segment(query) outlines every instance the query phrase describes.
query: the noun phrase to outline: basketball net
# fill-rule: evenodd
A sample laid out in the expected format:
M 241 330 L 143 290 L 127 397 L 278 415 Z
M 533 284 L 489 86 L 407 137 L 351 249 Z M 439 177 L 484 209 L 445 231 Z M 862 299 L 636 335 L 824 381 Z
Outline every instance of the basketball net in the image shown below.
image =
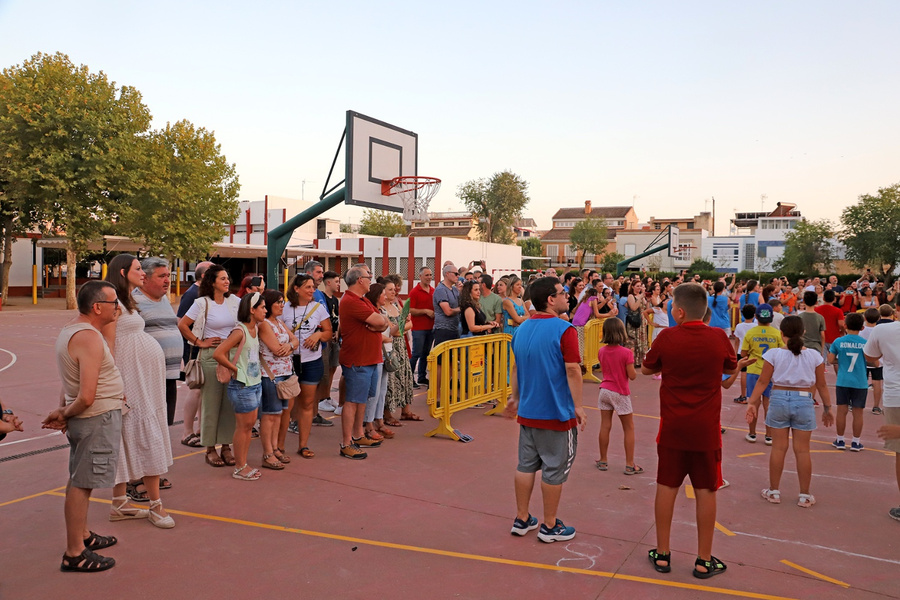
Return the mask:
M 382 181 L 382 194 L 387 196 L 394 195 L 399 196 L 404 206 L 403 215 L 404 221 L 426 221 L 428 207 L 431 201 L 440 189 L 441 180 L 433 177 L 415 176 L 394 177 L 389 181 Z

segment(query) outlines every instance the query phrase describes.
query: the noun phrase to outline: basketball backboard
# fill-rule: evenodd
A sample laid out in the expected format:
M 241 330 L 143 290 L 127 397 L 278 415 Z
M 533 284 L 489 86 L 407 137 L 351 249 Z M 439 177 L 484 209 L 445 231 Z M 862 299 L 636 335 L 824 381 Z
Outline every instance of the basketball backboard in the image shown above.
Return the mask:
M 679 228 L 673 225 L 670 225 L 668 239 L 669 245 L 667 253 L 669 257 L 676 258 L 681 258 L 679 242 Z
M 346 139 L 345 204 L 392 211 L 403 212 L 403 203 L 399 197 L 383 195 L 381 182 L 396 177 L 417 175 L 417 134 L 353 111 L 347 111 Z

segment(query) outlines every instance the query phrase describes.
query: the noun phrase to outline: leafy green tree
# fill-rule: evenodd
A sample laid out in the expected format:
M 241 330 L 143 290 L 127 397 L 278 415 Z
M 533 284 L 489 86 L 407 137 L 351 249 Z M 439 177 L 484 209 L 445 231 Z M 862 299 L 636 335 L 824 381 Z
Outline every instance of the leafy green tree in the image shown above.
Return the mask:
M 482 240 L 491 243 L 514 244 L 516 237 L 512 229 L 517 219 L 521 218 L 522 212 L 529 201 L 527 193 L 528 183 L 510 170 L 494 174 L 489 180 L 484 178 L 468 181 L 457 188 L 457 195 L 477 220 L 477 229 Z
M 708 272 L 715 271 L 715 265 L 711 262 L 707 260 L 700 258 L 696 258 L 691 264 L 688 270 L 692 273 Z
M 900 183 L 879 190 L 876 195 L 865 194 L 860 196 L 857 204 L 844 209 L 841 218 L 841 229 L 839 237 L 846 249 L 848 258 L 861 268 L 868 265 L 889 278 L 900 263 Z
M 402 218 L 401 214 L 396 212 L 381 210 L 371 210 L 365 209 L 360 223 L 359 234 L 387 237 L 393 237 L 397 235 L 405 236 L 407 232 L 407 227 Z
M 543 252 L 543 248 L 539 238 L 535 237 L 527 237 L 517 241 L 517 245 L 521 247 L 523 256 L 542 256 Z M 537 260 L 523 260 L 523 269 L 538 269 L 542 267 L 545 261 Z
M 4 70 L 0 108 L 0 155 L 4 163 L 2 174 L 12 207 L 4 212 L 14 212 L 21 218 L 27 213 L 33 221 L 64 230 L 68 241 L 67 257 L 68 273 L 74 275 L 67 278 L 67 307 L 75 308 L 75 270 L 78 254 L 112 222 L 118 219 L 122 200 L 138 187 L 141 169 L 133 168 L 141 162 L 137 135 L 148 131 L 150 114 L 137 89 L 126 86 L 119 87 L 102 72 L 92 73 L 86 65 L 75 66 L 65 54 L 38 54 L 21 64 Z
M 351 233 L 353 232 L 353 228 L 351 224 L 347 223 L 341 223 L 339 226 L 339 231 L 342 233 Z
M 586 255 L 590 254 L 594 255 L 598 255 L 602 254 L 609 242 L 606 223 L 605 219 L 597 218 L 588 218 L 576 223 L 571 232 L 570 237 L 571 245 L 576 251 L 580 252 L 579 267 L 583 267 Z
M 776 271 L 785 271 L 805 273 L 817 273 L 821 268 L 824 272 L 831 270 L 835 257 L 835 245 L 830 241 L 835 236 L 831 223 L 827 220 L 819 220 L 815 221 L 803 220 L 798 222 L 795 228 L 786 234 L 784 251 L 782 255 L 773 266 Z
M 224 227 L 235 222 L 240 211 L 237 196 L 240 186 L 233 164 L 228 163 L 212 133 L 183 119 L 143 137 L 143 185 L 123 208 L 120 223 L 120 233 L 142 240 L 150 253 L 198 261 L 209 254 L 213 244 L 223 239 Z
M 617 269 L 617 264 L 626 258 L 624 255 L 617 252 L 611 252 L 603 255 L 603 256 L 599 264 L 602 271 L 615 274 Z

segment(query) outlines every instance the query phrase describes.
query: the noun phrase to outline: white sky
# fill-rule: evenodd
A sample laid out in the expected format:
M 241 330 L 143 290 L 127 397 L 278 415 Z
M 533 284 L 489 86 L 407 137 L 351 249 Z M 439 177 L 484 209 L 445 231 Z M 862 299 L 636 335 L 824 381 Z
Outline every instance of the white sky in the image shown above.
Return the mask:
M 900 3 L 893 1 L 722 2 L 718 1 L 462 2 L 440 5 L 430 2 L 134 2 L 0 0 L 0 67 L 17 65 L 38 51 L 67 53 L 72 60 L 141 91 L 157 126 L 184 118 L 214 131 L 226 157 L 237 165 L 244 200 L 262 199 L 265 194 L 315 200 L 321 190 L 350 109 L 419 133 L 419 173 L 444 179 L 432 210 L 463 209 L 454 192 L 460 183 L 510 168 L 530 183 L 527 213 L 546 229 L 555 210 L 561 206 L 634 204 L 639 218 L 691 216 L 712 206 L 705 202 L 715 195 L 718 233 L 725 234 L 732 211 L 760 210 L 763 193 L 769 210 L 779 201 L 796 203 L 806 217 L 834 219 L 859 196 L 900 181 L 899 37 Z M 341 206 L 327 216 L 357 222 L 362 209 Z

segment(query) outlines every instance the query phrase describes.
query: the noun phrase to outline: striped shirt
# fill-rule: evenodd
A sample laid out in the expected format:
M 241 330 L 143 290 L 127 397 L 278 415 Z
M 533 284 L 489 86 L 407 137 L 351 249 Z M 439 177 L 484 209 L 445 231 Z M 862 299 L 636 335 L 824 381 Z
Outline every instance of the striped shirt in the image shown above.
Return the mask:
M 142 317 L 145 322 L 145 331 L 159 343 L 165 355 L 166 371 L 166 379 L 178 379 L 180 374 L 183 350 L 183 342 L 181 334 L 178 328 L 178 319 L 168 299 L 164 297 L 159 301 L 155 301 L 144 295 L 140 289 L 135 289 L 132 294 Z

